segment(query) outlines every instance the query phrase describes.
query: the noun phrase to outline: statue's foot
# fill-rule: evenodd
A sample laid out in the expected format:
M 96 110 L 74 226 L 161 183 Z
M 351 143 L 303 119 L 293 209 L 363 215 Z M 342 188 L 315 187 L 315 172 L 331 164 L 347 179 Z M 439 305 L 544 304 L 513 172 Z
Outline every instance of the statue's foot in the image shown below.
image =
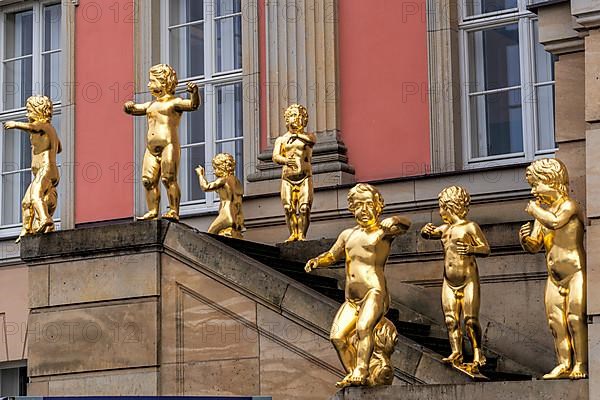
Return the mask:
M 169 210 L 162 215 L 162 218 L 172 221 L 177 222 L 179 221 L 179 215 L 176 211 L 172 210 Z
M 477 367 L 482 366 L 484 366 L 486 364 L 487 360 L 483 353 L 481 349 L 475 349 L 474 353 L 473 364 L 477 366 Z
M 50 225 L 46 226 L 45 230 L 44 228 L 44 233 L 48 233 L 56 231 L 55 230 L 55 224 L 53 223 Z
M 47 232 L 47 229 L 52 229 L 49 231 L 53 230 L 54 224 L 53 220 L 51 218 L 49 219 L 41 220 L 36 230 L 35 229 L 35 233 L 43 233 Z
M 16 244 L 20 243 L 22 238 L 28 234 L 29 233 L 25 230 L 22 230 L 19 236 L 18 237 L 15 241 Z
M 575 364 L 570 374 L 569 373 L 569 378 L 574 380 L 577 379 L 583 379 L 587 378 L 587 371 L 585 367 L 582 363 L 575 363 Z
M 286 241 L 285 239 L 285 243 L 293 242 L 298 241 L 298 236 L 297 236 L 294 234 L 292 234 Z
M 570 375 L 570 369 L 566 366 L 562 364 L 560 364 L 554 368 L 550 373 L 543 375 L 543 379 L 547 380 L 552 379 L 561 379 L 568 378 Z
M 158 215 L 159 214 L 155 211 L 150 211 L 140 217 L 135 218 L 140 221 L 147 220 L 152 220 L 157 219 Z
M 356 367 L 351 373 L 344 378 L 342 382 L 346 384 L 342 387 L 351 386 L 365 386 L 367 385 L 369 373 L 367 369 L 358 367 Z
M 450 364 L 461 365 L 463 361 L 463 357 L 461 353 L 457 352 L 453 352 L 452 354 L 447 357 L 442 359 L 443 362 L 446 363 Z

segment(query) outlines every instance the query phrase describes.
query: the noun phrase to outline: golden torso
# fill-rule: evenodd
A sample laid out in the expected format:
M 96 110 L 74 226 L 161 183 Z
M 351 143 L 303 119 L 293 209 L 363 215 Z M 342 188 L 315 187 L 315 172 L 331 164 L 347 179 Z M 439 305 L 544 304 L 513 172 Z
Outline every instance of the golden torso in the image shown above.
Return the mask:
M 287 158 L 295 161 L 295 165 L 292 167 L 285 165 L 283 166 L 282 175 L 283 178 L 293 183 L 297 183 L 308 177 L 312 176 L 312 169 L 311 165 L 312 157 L 312 147 L 308 145 L 303 141 L 297 138 L 295 138 L 289 133 L 287 133 L 278 140 L 282 140 L 282 146 L 283 156 Z
M 347 231 L 347 237 L 345 243 L 346 267 L 346 298 L 353 301 L 361 301 L 370 290 L 377 290 L 384 294 L 387 294 L 387 288 L 384 273 L 384 268 L 390 251 L 391 241 L 384 237 L 384 231 L 378 228 L 368 231 L 358 227 Z
M 547 266 L 549 275 L 553 280 L 559 284 L 564 283 L 565 285 L 573 274 L 585 268 L 585 251 L 583 247 L 583 237 L 584 229 L 582 221 L 578 215 L 574 214 L 566 225 L 558 229 L 554 230 L 541 226 L 544 239 L 544 245 L 546 249 Z M 558 206 L 549 208 L 549 210 L 555 212 Z
M 154 156 L 159 156 L 167 145 L 172 144 L 178 146 L 179 140 L 178 129 L 182 113 L 176 110 L 175 105 L 180 99 L 171 96 L 169 99 L 163 99 L 157 100 L 151 103 L 146 112 L 149 125 L 147 139 L 147 148 Z
M 224 178 L 226 182 L 222 187 L 217 190 L 217 194 L 219 195 L 220 203 L 220 210 L 223 210 L 228 213 L 231 217 L 235 217 L 237 213 L 241 210 L 242 203 L 243 189 L 241 183 L 233 174 Z
M 454 225 L 449 225 L 443 234 L 441 239 L 444 247 L 445 257 L 445 263 L 444 276 L 447 282 L 452 286 L 457 288 L 463 286 L 478 275 L 477 266 L 474 256 L 459 255 L 456 248 L 458 240 L 469 244 L 474 245 L 472 238 L 467 232 L 467 228 L 468 222 L 462 222 Z
M 54 179 L 58 179 L 58 169 L 56 165 L 56 156 L 59 151 L 60 153 L 60 143 L 56 132 L 53 126 L 49 123 L 41 123 L 38 128 L 44 131 L 42 134 L 32 133 L 30 137 L 32 153 L 32 165 L 31 163 L 32 172 L 35 176 L 42 169 L 46 169 L 46 172 L 50 175 L 49 178 Z

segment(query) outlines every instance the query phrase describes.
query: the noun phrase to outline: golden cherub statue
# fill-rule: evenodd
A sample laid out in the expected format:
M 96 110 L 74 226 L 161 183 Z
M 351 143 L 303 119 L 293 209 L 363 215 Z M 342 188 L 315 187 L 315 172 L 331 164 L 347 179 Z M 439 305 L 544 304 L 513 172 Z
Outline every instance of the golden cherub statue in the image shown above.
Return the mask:
M 543 379 L 559 379 L 563 378 L 578 379 L 587 378 L 587 339 L 585 270 L 586 256 L 584 248 L 584 223 L 579 206 L 569 195 L 568 187 L 569 183 L 568 173 L 564 164 L 559 159 L 541 159 L 533 162 L 526 170 L 526 178 L 532 188 L 531 192 L 536 201 L 530 201 L 525 211 L 535 218 L 533 226 L 529 223 L 524 224 L 520 230 L 520 241 L 523 249 L 531 253 L 536 253 L 545 245 L 548 274 L 548 279 L 545 292 L 545 305 L 548 322 L 554 338 L 558 364 L 550 373 L 544 375 Z
M 203 191 L 215 191 L 219 194 L 220 202 L 219 213 L 208 229 L 208 233 L 241 239 L 244 226 L 244 219 L 242 208 L 243 185 L 234 174 L 236 163 L 232 155 L 225 153 L 220 153 L 213 158 L 212 162 L 215 174 L 217 179 L 212 182 L 206 180 L 204 168 L 200 165 L 196 169 L 199 179 L 199 184 Z
M 384 269 L 394 238 L 403 233 L 411 226 L 410 221 L 404 217 L 396 216 L 379 221 L 384 205 L 383 197 L 375 187 L 360 183 L 350 190 L 348 196 L 349 209 L 354 215 L 358 225 L 342 232 L 330 250 L 308 261 L 305 267 L 306 273 L 318 268 L 331 266 L 341 259 L 346 258 L 346 300 L 337 313 L 332 326 L 330 338 L 336 350 L 347 375 L 343 380 L 337 383 L 337 387 L 356 386 L 370 386 L 393 383 L 393 369 L 390 359 L 397 341 L 397 332 L 395 327 L 385 316 L 389 308 L 390 298 L 384 273 Z
M 313 200 L 312 161 L 312 153 L 316 140 L 315 134 L 304 132 L 308 122 L 308 113 L 305 107 L 294 103 L 286 109 L 284 116 L 288 131 L 275 141 L 272 158 L 274 162 L 282 166 L 281 198 L 285 213 L 286 222 L 291 235 L 286 241 L 300 241 L 305 240 L 310 222 L 310 212 Z
M 142 182 L 146 190 L 146 199 L 149 211 L 143 216 L 137 219 L 145 220 L 158 218 L 161 193 L 159 183 L 159 178 L 166 188 L 169 202 L 169 209 L 162 218 L 178 221 L 181 194 L 178 182 L 178 174 L 181 152 L 178 129 L 181 118 L 184 111 L 194 111 L 201 105 L 197 85 L 191 82 L 187 86 L 187 90 L 191 95 L 189 100 L 174 96 L 178 82 L 175 70 L 167 64 L 157 64 L 150 69 L 148 88 L 156 100 L 138 105 L 130 100 L 123 105 L 126 113 L 137 116 L 146 115 L 148 122 L 147 144 L 142 167 Z
M 33 179 L 26 192 L 22 201 L 22 215 L 23 223 L 20 235 L 17 240 L 17 244 L 24 235 L 36 233 L 46 233 L 55 230 L 53 215 L 56 209 L 58 197 L 56 188 L 59 182 L 59 170 L 56 162 L 57 154 L 62 151 L 61 143 L 56 131 L 51 122 L 53 111 L 52 101 L 47 96 L 32 96 L 27 99 L 26 106 L 29 123 L 10 121 L 4 123 L 4 129 L 18 129 L 29 132 L 32 151 L 32 159 L 31 168 Z
M 480 295 L 480 284 L 476 256 L 487 257 L 490 253 L 490 247 L 485 237 L 477 223 L 466 219 L 470 203 L 470 196 L 464 188 L 457 186 L 451 186 L 443 190 L 439 195 L 439 212 L 444 224 L 438 227 L 430 223 L 424 226 L 421 231 L 422 237 L 426 239 L 441 239 L 444 250 L 444 275 L 442 289 L 442 305 L 452 353 L 442 361 L 449 363 L 473 376 L 480 375 L 479 368 L 487 362 L 482 350 L 482 332 L 479 321 Z M 473 348 L 474 355 L 472 364 L 463 363 L 462 341 L 463 335 L 461 325 L 463 325 Z

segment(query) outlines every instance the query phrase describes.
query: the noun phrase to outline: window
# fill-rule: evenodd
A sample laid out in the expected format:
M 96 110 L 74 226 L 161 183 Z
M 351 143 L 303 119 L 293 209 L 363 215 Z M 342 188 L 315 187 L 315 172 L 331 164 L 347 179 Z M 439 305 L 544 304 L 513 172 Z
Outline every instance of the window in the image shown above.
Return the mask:
M 214 193 L 205 193 L 200 189 L 194 169 L 198 165 L 205 166 L 209 178 L 213 178 L 211 160 L 219 152 L 228 152 L 234 156 L 237 164 L 236 173 L 240 180 L 244 182 L 244 172 L 242 118 L 242 69 L 241 0 L 163 0 L 161 12 L 162 16 L 162 26 L 161 30 L 163 57 L 177 72 L 179 80 L 178 92 L 184 92 L 186 83 L 192 81 L 199 85 L 203 104 L 197 111 L 185 114 L 180 127 L 182 154 L 179 180 L 182 192 L 182 215 L 216 206 L 218 199 Z
M 22 362 L 11 362 L 0 364 L 0 396 L 4 397 L 13 396 L 25 396 L 27 389 L 27 367 L 23 365 L 26 363 Z
M 463 92 L 463 121 L 464 143 L 463 153 L 466 167 L 477 166 L 491 162 L 497 164 L 531 160 L 539 156 L 551 154 L 555 151 L 554 134 L 554 76 L 552 55 L 546 52 L 538 41 L 537 21 L 534 14 L 526 11 L 526 0 L 463 0 L 462 17 L 460 24 Z
M 31 149 L 28 133 L 18 130 L 3 131 L 2 122 L 9 120 L 26 121 L 25 103 L 28 97 L 35 94 L 43 94 L 49 96 L 54 102 L 53 124 L 60 136 L 60 96 L 61 92 L 60 77 L 61 51 L 60 47 L 61 25 L 61 5 L 47 2 L 29 2 L 11 7 L 0 8 L 0 75 L 2 84 L 0 88 L 0 171 L 1 178 L 0 189 L 0 225 L 2 229 L 2 235 L 11 235 L 20 231 L 21 217 L 21 201 L 32 179 L 31 168 Z M 55 219 L 60 214 L 60 210 L 55 210 Z

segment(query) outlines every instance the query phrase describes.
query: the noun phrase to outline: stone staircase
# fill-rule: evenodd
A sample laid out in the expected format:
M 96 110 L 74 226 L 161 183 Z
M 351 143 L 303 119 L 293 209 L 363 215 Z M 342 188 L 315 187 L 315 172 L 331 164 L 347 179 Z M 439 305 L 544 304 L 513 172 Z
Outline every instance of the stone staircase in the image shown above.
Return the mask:
M 307 274 L 304 270 L 305 263 L 282 258 L 280 247 L 273 246 L 247 241 L 216 236 L 212 237 L 236 250 L 278 271 L 339 303 L 344 301 L 344 291 L 339 288 L 337 279 L 329 277 L 311 274 Z M 391 307 L 386 316 L 396 327 L 399 334 L 413 341 L 439 355 L 440 359 L 451 352 L 449 343 L 446 337 L 435 336 L 432 332 L 431 325 L 400 320 L 400 311 Z M 533 379 L 530 375 L 497 370 L 498 356 L 489 352 L 486 355 L 488 360 L 487 365 L 482 368 L 482 373 L 492 381 L 522 381 Z M 468 348 L 465 356 L 470 357 Z

